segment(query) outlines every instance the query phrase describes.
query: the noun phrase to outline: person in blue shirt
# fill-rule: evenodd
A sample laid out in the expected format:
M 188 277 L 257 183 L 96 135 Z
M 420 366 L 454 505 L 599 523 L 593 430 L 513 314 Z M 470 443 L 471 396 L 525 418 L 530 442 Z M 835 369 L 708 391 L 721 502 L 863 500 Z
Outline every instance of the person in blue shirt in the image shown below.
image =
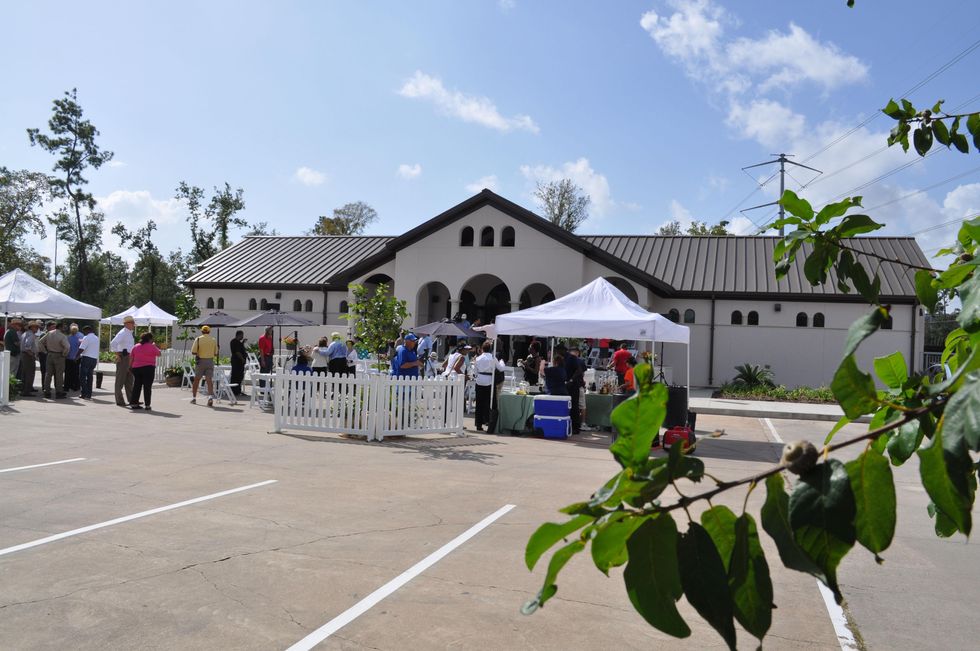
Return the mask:
M 421 363 L 416 352 L 416 347 L 418 340 L 417 335 L 410 333 L 405 336 L 403 345 L 398 347 L 392 364 L 392 372 L 395 377 L 418 377 Z
M 295 364 L 290 371 L 291 373 L 300 374 L 312 375 L 312 369 L 309 364 L 309 358 L 304 352 L 300 352 L 298 356 Z
M 566 381 L 565 360 L 561 354 L 555 353 L 552 364 L 544 369 L 544 375 L 545 387 L 548 394 L 553 395 L 568 395 Z
M 339 332 L 333 332 L 331 335 L 331 342 L 326 351 L 326 355 L 328 359 L 328 372 L 332 374 L 341 375 L 347 373 L 347 357 L 348 351 L 346 345 Z
M 80 363 L 79 358 L 79 345 L 82 337 L 77 324 L 73 323 L 70 326 L 68 339 L 70 347 L 69 355 L 66 360 L 64 379 L 64 387 L 65 391 L 79 391 L 81 387 L 80 385 L 79 376 Z

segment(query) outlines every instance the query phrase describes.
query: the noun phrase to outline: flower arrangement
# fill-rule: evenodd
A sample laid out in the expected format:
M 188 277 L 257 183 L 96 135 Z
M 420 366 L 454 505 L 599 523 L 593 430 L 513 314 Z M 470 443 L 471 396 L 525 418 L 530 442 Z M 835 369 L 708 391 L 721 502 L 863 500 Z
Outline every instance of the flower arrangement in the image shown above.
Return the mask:
M 297 343 L 297 339 L 292 335 L 287 335 L 281 340 L 285 345 L 288 350 L 295 350 Z
M 165 369 L 164 372 L 165 377 L 182 377 L 184 373 L 183 368 L 179 366 L 172 366 Z

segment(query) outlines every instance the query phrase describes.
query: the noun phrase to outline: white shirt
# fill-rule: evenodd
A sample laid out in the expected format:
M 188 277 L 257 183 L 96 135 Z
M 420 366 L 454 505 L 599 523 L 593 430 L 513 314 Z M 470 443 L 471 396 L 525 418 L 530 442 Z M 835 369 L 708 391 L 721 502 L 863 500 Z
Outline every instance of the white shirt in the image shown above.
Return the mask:
M 475 369 L 475 381 L 478 386 L 490 386 L 493 382 L 495 369 L 504 370 L 505 366 L 502 360 L 496 360 L 496 364 L 493 356 L 491 352 L 484 352 L 475 359 L 473 364 Z
M 328 360 L 327 353 L 328 347 L 317 347 L 313 349 L 313 360 L 311 364 L 311 368 L 326 368 L 328 365 Z
M 89 333 L 83 337 L 79 345 L 80 356 L 98 359 L 99 355 L 100 342 L 98 336 L 93 333 Z
M 451 376 L 458 374 L 453 370 L 458 360 L 461 356 L 461 353 L 457 352 L 453 352 L 447 359 L 446 365 L 446 369 L 442 373 L 443 376 Z
M 131 351 L 135 345 L 133 334 L 128 328 L 124 327 L 113 337 L 110 343 L 110 351 L 118 353 L 124 351 Z
M 356 349 L 351 349 L 347 354 L 346 358 L 348 367 L 355 367 L 359 359 L 358 353 Z

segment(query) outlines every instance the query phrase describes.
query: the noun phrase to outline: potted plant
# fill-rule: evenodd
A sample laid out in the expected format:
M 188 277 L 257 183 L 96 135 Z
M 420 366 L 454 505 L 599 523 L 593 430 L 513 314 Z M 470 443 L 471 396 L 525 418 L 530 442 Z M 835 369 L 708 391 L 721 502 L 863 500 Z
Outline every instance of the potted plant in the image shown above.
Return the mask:
M 288 335 L 284 337 L 283 336 L 282 341 L 285 345 L 286 349 L 292 351 L 296 350 L 297 344 L 297 339 L 292 335 Z
M 178 366 L 173 366 L 165 369 L 164 373 L 165 377 L 165 382 L 168 387 L 178 387 L 182 384 L 184 372 L 183 368 Z

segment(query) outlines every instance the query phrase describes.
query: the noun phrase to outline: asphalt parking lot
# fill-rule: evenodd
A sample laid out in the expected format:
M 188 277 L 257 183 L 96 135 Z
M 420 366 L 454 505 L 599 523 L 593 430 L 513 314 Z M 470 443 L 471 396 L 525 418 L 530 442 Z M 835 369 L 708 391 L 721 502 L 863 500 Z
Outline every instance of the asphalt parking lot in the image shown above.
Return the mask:
M 316 649 L 480 649 L 724 648 L 721 638 L 682 603 L 681 610 L 694 632 L 688 640 L 674 640 L 649 627 L 629 604 L 619 571 L 604 578 L 584 555 L 573 560 L 561 575 L 558 596 L 533 616 L 520 615 L 520 605 L 539 590 L 544 564 L 530 574 L 523 565 L 524 542 L 542 521 L 561 518 L 556 508 L 585 497 L 616 471 L 604 434 L 566 442 L 475 434 L 367 444 L 335 437 L 310 437 L 307 433 L 271 434 L 272 416 L 246 407 L 190 405 L 188 390 L 157 389 L 152 413 L 131 412 L 113 406 L 110 394 L 96 392 L 96 402 L 22 400 L 0 416 L 0 648 L 11 649 L 286 649 L 327 625 L 331 630 Z M 860 649 L 975 648 L 980 557 L 975 544 L 934 537 L 914 464 L 898 469 L 899 519 L 897 536 L 881 568 L 862 550 L 854 550 L 841 566 L 841 581 L 847 601 L 844 615 Z M 747 476 L 775 461 L 781 447 L 776 438 L 822 440 L 828 424 L 743 418 L 701 416 L 699 430 L 725 429 L 723 437 L 703 439 L 697 451 L 715 477 Z M 778 607 L 765 647 L 779 649 L 840 649 L 843 643 L 813 578 L 777 566 L 774 547 L 765 536 Z M 739 509 L 745 493 L 737 491 L 717 501 Z M 755 491 L 748 502 L 757 511 L 765 491 Z M 746 634 L 739 647 L 755 648 Z

